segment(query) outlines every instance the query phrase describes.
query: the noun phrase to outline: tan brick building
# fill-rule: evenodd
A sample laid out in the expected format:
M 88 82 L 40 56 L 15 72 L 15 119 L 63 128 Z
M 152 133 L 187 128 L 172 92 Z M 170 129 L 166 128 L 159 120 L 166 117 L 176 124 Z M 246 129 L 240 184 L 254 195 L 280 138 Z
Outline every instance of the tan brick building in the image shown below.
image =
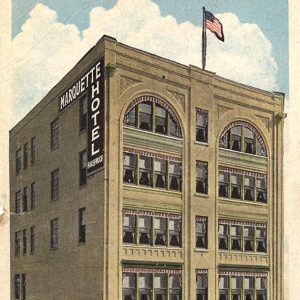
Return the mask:
M 10 132 L 10 175 L 11 209 L 14 213 L 11 219 L 11 299 L 70 299 L 177 300 L 181 299 L 258 300 L 283 299 L 283 181 L 282 177 L 284 98 L 281 93 L 271 93 L 231 81 L 194 66 L 186 66 L 125 45 L 105 35 L 52 90 Z

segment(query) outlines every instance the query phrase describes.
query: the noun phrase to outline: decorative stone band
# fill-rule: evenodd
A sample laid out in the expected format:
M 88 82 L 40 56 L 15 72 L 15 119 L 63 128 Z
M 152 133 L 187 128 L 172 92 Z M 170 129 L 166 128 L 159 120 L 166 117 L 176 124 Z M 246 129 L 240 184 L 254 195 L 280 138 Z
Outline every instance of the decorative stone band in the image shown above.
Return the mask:
M 196 269 L 196 274 L 207 274 L 208 272 L 208 270 L 206 269 Z
M 197 222 L 204 222 L 202 221 L 206 222 L 207 221 L 207 217 L 197 216 L 195 217 L 197 218 L 195 218 Z
M 207 110 L 200 108 L 196 108 L 196 112 L 208 113 L 208 110 Z
M 243 175 L 255 177 L 265 179 L 266 181 L 268 175 L 260 173 L 246 170 L 237 169 L 223 166 L 219 166 L 219 171 L 227 172 L 232 174 Z
M 181 158 L 172 156 L 155 153 L 142 150 L 127 148 L 128 147 L 124 147 L 123 150 L 126 153 L 134 154 L 138 154 L 144 156 L 156 158 L 164 160 L 167 160 L 179 162 L 180 162 L 181 164 L 182 160 Z
M 152 273 L 169 274 L 182 274 L 182 270 L 180 269 L 173 269 L 155 268 L 137 267 L 123 267 L 123 272 L 130 273 Z
M 170 114 L 173 119 L 176 123 L 179 128 L 181 128 L 180 124 L 177 117 L 175 113 L 169 105 L 164 101 L 156 97 L 146 95 L 148 96 L 141 96 L 133 100 L 128 107 L 126 111 L 126 114 L 135 106 L 140 103 L 145 102 L 150 102 L 158 104 L 162 107 L 166 109 Z
M 253 126 L 247 122 L 243 121 L 234 121 L 227 125 L 223 131 L 220 137 L 220 139 L 222 139 L 225 133 L 232 128 L 236 126 L 242 126 L 247 128 L 255 134 L 258 141 L 262 147 L 264 151 L 265 155 L 263 156 L 267 156 L 267 151 L 265 143 L 259 131 Z
M 150 211 L 143 210 L 125 209 L 124 207 L 123 211 L 123 215 L 129 215 L 148 216 L 152 216 L 162 218 L 167 218 L 172 219 L 181 220 L 182 216 L 179 214 L 169 213 Z
M 241 221 L 229 220 L 220 219 L 218 223 L 219 224 L 228 225 L 232 225 L 249 226 L 254 227 L 267 228 L 267 224 L 262 223 L 248 222 Z
M 231 271 L 223 271 L 219 270 L 218 273 L 218 275 L 229 276 L 236 276 L 253 277 L 268 277 L 268 273 L 266 272 L 249 272 Z

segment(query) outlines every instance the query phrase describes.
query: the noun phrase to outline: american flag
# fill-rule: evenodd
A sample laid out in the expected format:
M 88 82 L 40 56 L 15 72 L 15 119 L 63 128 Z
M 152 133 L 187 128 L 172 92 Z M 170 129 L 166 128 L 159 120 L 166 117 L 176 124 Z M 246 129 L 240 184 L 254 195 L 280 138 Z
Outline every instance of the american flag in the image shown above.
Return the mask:
M 205 11 L 205 27 L 209 29 L 211 32 L 215 34 L 218 39 L 224 42 L 223 26 L 222 25 L 218 19 L 210 12 L 209 11 Z

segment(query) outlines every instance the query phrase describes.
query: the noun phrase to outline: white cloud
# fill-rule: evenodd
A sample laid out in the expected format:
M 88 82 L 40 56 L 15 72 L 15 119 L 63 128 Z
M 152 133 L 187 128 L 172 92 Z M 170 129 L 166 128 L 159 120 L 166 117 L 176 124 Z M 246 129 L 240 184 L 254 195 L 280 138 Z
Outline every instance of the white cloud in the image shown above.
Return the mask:
M 201 27 L 196 26 L 189 22 L 178 23 L 174 17 L 170 16 L 163 17 L 158 6 L 150 0 L 119 0 L 113 8 L 107 10 L 102 7 L 96 7 L 90 13 L 90 26 L 81 33 L 75 25 L 58 23 L 56 12 L 39 3 L 31 12 L 30 16 L 13 42 L 14 63 L 14 75 L 15 109 L 21 117 L 26 112 L 45 95 L 80 58 L 86 51 L 96 43 L 103 34 L 114 36 L 121 42 L 185 64 L 191 64 L 201 66 Z M 278 90 L 277 77 L 277 65 L 272 55 L 272 45 L 256 24 L 244 24 L 240 22 L 237 16 L 231 13 L 225 13 L 217 16 L 223 23 L 225 35 L 225 44 L 219 41 L 208 31 L 207 69 L 227 78 L 268 90 Z

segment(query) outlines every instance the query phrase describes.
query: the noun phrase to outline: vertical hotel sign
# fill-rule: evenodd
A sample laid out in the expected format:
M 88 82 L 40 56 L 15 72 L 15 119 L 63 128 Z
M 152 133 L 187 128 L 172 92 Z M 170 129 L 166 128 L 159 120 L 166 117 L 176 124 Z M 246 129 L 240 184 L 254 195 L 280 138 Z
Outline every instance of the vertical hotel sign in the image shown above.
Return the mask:
M 59 112 L 63 111 L 79 98 L 81 94 L 86 93 L 87 97 L 88 112 L 87 117 L 87 176 L 88 176 L 96 172 L 104 166 L 104 111 L 105 107 L 104 98 L 104 58 L 102 57 L 99 62 L 95 65 L 83 76 L 66 91 L 60 98 Z

